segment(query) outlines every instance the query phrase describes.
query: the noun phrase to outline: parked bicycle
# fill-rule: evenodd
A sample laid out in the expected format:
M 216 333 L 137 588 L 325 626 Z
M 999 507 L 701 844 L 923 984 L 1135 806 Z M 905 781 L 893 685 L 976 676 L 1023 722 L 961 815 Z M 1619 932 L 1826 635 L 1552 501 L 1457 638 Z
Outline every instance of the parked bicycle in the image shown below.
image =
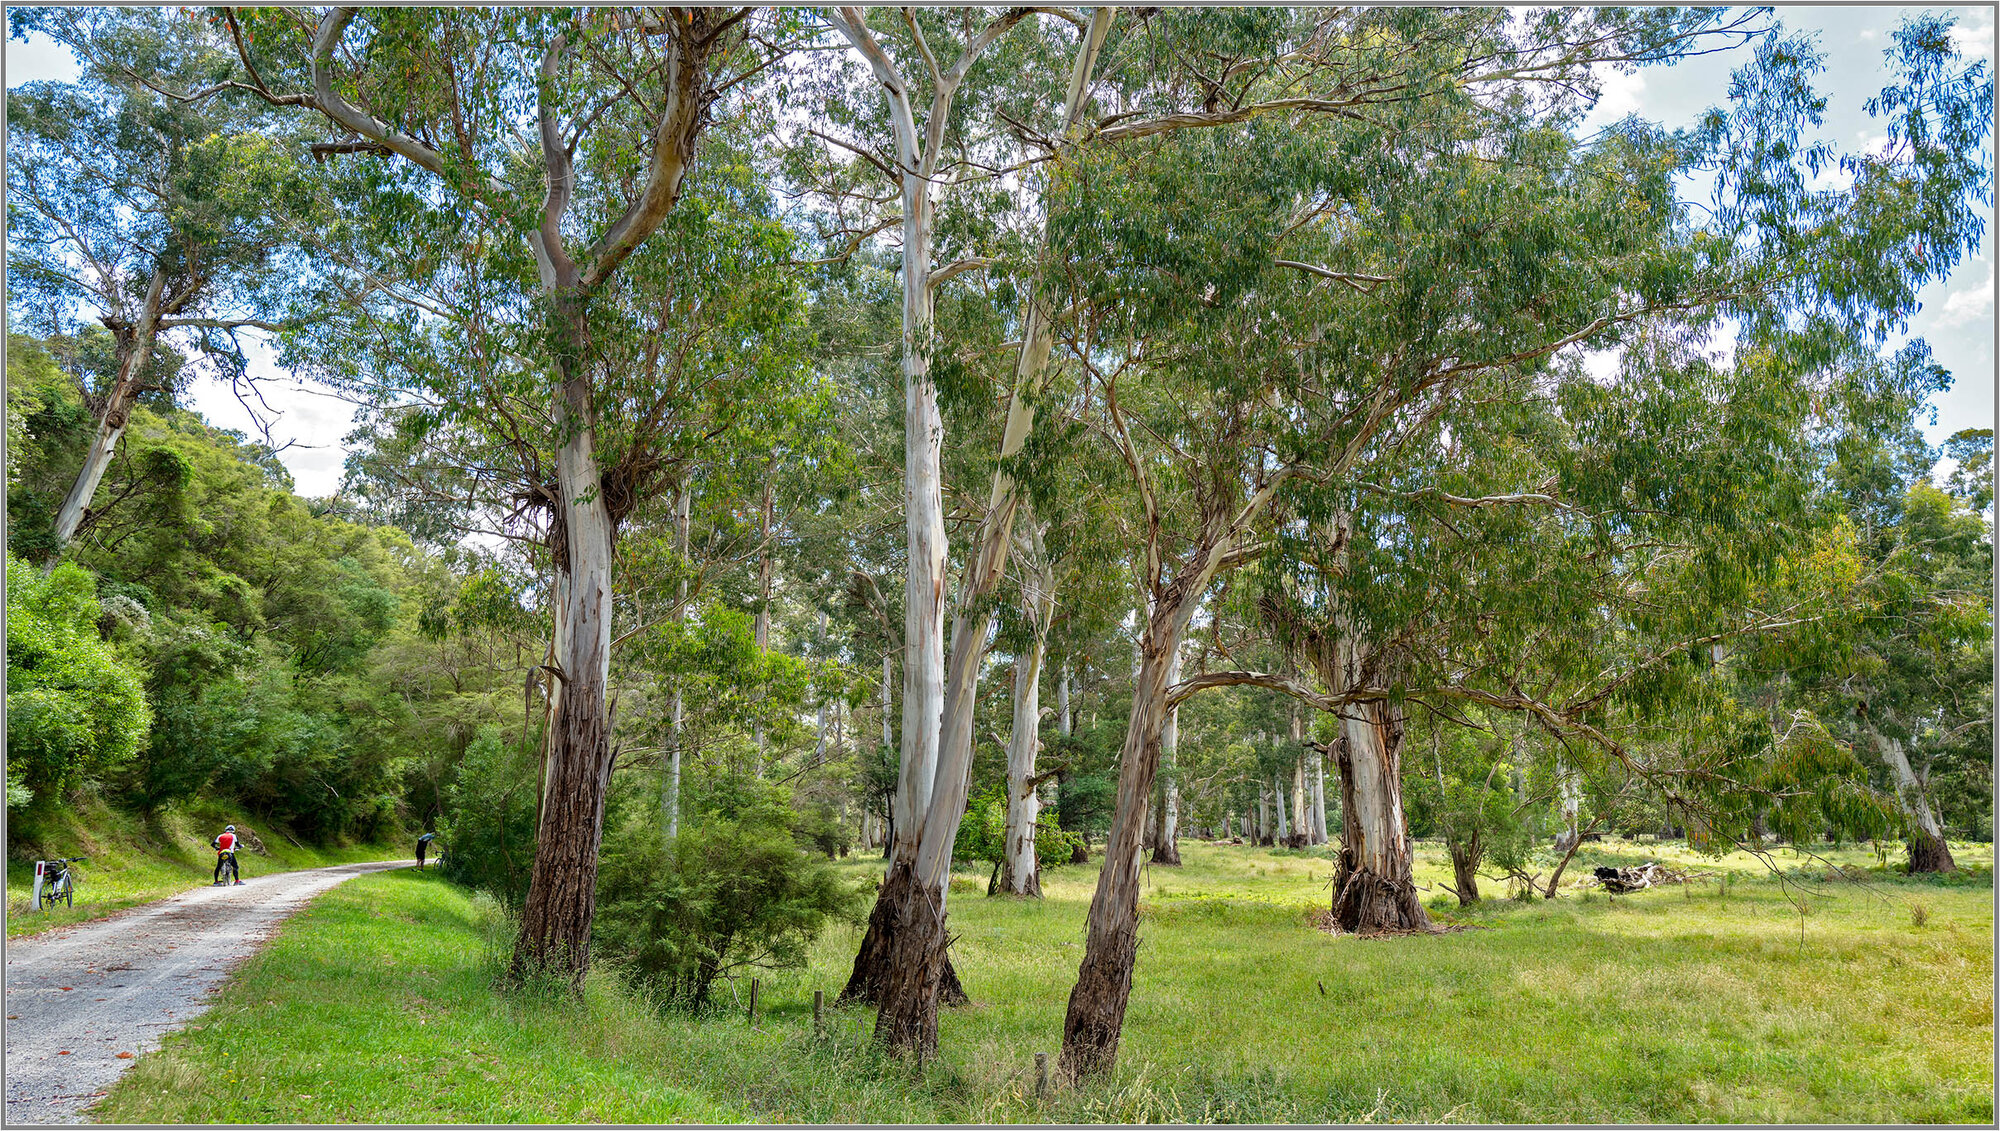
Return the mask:
M 80 878 L 70 865 L 82 862 L 88 858 L 77 857 L 43 861 L 37 861 L 37 879 L 36 900 L 38 910 L 47 911 L 59 903 L 67 907 L 73 907 L 74 888 Z

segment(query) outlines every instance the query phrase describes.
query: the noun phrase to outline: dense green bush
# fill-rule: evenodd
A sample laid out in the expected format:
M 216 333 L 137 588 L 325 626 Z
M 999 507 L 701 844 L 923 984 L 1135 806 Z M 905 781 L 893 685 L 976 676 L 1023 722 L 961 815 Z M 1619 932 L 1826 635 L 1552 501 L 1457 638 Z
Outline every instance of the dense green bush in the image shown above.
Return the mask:
M 976 862 L 995 868 L 995 878 L 1006 851 L 1006 801 L 1003 793 L 988 791 L 972 798 L 954 844 L 953 859 L 960 862 Z M 1043 870 L 1071 863 L 1075 849 L 1083 842 L 1081 832 L 1066 831 L 1061 827 L 1056 810 L 1050 806 L 1037 814 L 1035 844 L 1038 867 Z
M 142 674 L 99 637 L 97 622 L 102 612 L 91 575 L 67 561 L 46 576 L 10 554 L 7 558 L 7 731 L 10 786 L 15 784 L 46 800 L 89 777 L 109 772 L 131 757 L 145 739 L 153 716 L 144 696 Z
M 696 1011 L 707 1008 L 715 981 L 748 969 L 779 969 L 804 965 L 808 946 L 830 920 L 854 921 L 862 911 L 862 893 L 823 858 L 800 849 L 796 837 L 798 819 L 779 788 L 745 778 L 727 777 L 709 784 L 670 845 L 648 809 L 639 808 L 607 836 L 599 877 L 594 939 L 597 954 L 664 1004 Z
M 445 789 L 445 818 L 437 827 L 444 854 L 441 867 L 448 880 L 492 894 L 507 908 L 517 910 L 525 903 L 536 843 L 536 772 L 531 750 L 506 741 L 497 725 L 482 727 L 466 751 L 454 782 Z

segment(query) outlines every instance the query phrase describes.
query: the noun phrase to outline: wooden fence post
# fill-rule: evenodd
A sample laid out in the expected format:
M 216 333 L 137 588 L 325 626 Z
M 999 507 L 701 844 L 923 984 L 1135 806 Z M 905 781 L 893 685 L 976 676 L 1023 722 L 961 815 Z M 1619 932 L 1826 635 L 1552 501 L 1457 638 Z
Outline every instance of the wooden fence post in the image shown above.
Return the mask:
M 814 990 L 813 1011 L 815 1036 L 820 1036 L 824 1034 L 823 1010 L 824 1004 L 824 991 L 818 989 Z
M 1046 1053 L 1039 1052 L 1035 1054 L 1036 1072 L 1036 1097 L 1039 1102 L 1046 1099 L 1048 1082 L 1047 1069 L 1048 1058 Z
M 754 1025 L 757 1009 L 759 990 L 759 979 L 753 978 L 751 982 L 748 1007 L 748 1020 Z

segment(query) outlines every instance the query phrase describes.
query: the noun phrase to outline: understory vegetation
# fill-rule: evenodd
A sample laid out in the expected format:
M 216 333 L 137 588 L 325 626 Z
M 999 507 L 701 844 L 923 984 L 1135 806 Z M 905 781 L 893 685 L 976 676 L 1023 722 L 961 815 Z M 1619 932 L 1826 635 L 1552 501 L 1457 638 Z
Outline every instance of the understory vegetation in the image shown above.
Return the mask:
M 1993 201 L 1991 61 L 1947 12 L 1900 13 L 1867 75 L 1826 75 L 1827 52 L 1773 9 L 1404 7 L 9 7 L 9 35 L 71 52 L 76 79 L 19 83 L 8 95 L 8 848 L 11 886 L 25 860 L 119 837 L 177 859 L 200 822 L 229 815 L 306 859 L 430 833 L 442 868 L 340 891 L 245 972 L 222 1017 L 144 1062 L 106 1110 L 130 1119 L 1575 1120 L 1991 1118 L 1972 1068 L 1991 1052 L 1990 943 L 1994 583 L 1992 430 L 1936 424 L 1954 380 L 1912 321 L 1979 260 Z M 269 393 L 282 377 L 351 408 L 338 478 L 300 492 Z M 1612 76 L 1648 81 L 1699 58 L 1733 68 L 1699 115 L 1598 118 Z M 1691 881 L 1614 899 L 1600 881 L 1656 852 Z M 180 863 L 106 868 L 121 901 L 159 890 Z M 193 410 L 200 389 L 234 391 L 254 426 L 232 432 Z M 810 989 L 840 1004 L 826 1037 L 801 1040 Z M 1865 130 L 1826 133 L 1834 88 Z M 392 1061 L 332 1057 L 370 1038 L 398 1049 Z M 761 979 L 765 1020 L 743 1029 L 746 979 Z M 1048 1052 L 1051 1099 L 1022 1074 Z
M 829 931 L 803 970 L 761 977 L 758 1019 L 747 1020 L 747 981 L 717 991 L 727 1007 L 704 1019 L 657 1007 L 606 970 L 591 978 L 581 1001 L 491 994 L 509 942 L 497 906 L 430 877 L 405 872 L 359 879 L 325 896 L 248 965 L 211 1014 L 138 1063 L 94 1113 L 114 1122 L 1190 1122 L 1989 1122 L 1992 1043 L 1990 854 L 1955 844 L 1968 873 L 1953 881 L 1907 878 L 1877 866 L 1868 849 L 1819 847 L 1824 864 L 1781 849 L 1773 857 L 1786 883 L 1746 853 L 1707 859 L 1675 845 L 1618 841 L 1599 850 L 1602 861 L 1666 860 L 1716 877 L 1630 897 L 1488 902 L 1446 936 L 1373 939 L 1329 935 L 1307 921 L 1323 905 L 1332 863 L 1317 853 L 1186 844 L 1182 869 L 1152 869 L 1141 908 L 1145 945 L 1120 1067 L 1113 1078 L 1035 1098 L 1034 1052 L 1053 1052 L 1094 869 L 1053 874 L 1040 902 L 954 896 L 960 938 L 952 952 L 974 1004 L 944 1011 L 941 1059 L 919 1071 L 874 1049 L 865 1010 L 828 1008 L 825 1036 L 814 1036 L 811 996 L 844 980 L 856 936 Z M 1442 851 L 1419 848 L 1425 883 L 1451 875 Z M 1855 879 L 1826 880 L 1827 865 L 1852 869 Z

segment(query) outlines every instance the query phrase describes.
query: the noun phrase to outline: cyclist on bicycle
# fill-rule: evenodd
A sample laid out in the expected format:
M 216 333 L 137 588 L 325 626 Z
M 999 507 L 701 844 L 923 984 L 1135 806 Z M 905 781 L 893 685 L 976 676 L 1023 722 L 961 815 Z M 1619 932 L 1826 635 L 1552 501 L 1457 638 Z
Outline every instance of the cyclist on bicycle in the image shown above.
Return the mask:
M 218 856 L 212 886 L 223 886 L 221 875 L 226 863 L 236 886 L 242 884 L 235 855 L 239 842 L 235 826 L 231 824 L 226 826 L 224 831 L 212 840 L 212 846 L 216 849 Z

